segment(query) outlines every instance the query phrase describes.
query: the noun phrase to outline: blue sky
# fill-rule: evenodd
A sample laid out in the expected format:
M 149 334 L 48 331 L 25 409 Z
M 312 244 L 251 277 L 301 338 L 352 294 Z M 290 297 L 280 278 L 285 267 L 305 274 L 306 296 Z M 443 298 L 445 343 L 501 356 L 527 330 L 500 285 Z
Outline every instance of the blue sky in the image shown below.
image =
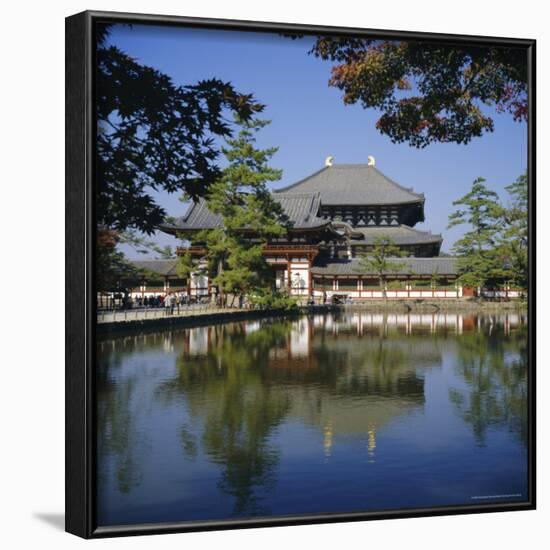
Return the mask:
M 295 41 L 273 34 L 147 26 L 113 26 L 109 40 L 143 64 L 151 66 L 169 75 L 176 84 L 193 84 L 199 80 L 214 77 L 231 82 L 239 92 L 254 94 L 259 101 L 267 106 L 262 116 L 273 122 L 259 134 L 259 146 L 279 146 L 272 165 L 283 170 L 283 177 L 273 188 L 289 185 L 321 168 L 327 156 L 332 155 L 335 163 L 366 163 L 368 154 L 375 156 L 377 167 L 391 179 L 426 195 L 426 221 L 416 228 L 444 234 L 443 251 L 449 251 L 453 243 L 465 231 L 465 227 L 446 229 L 449 214 L 454 211 L 452 202 L 466 193 L 476 177 L 481 176 L 487 179 L 487 184 L 504 197 L 504 187 L 525 171 L 527 163 L 527 125 L 515 122 L 509 114 L 494 114 L 495 131 L 474 140 L 467 145 L 434 144 L 420 150 L 405 144 L 394 144 L 374 128 L 380 113 L 374 110 L 366 110 L 357 105 L 344 106 L 339 90 L 328 86 L 331 64 L 307 55 L 312 43 L 311 37 Z M 157 194 L 158 200 L 172 217 L 181 215 L 186 208 L 177 195 Z M 155 240 L 162 244 L 177 245 L 173 237 L 157 233 Z M 133 251 L 125 250 L 130 258 L 138 255 Z

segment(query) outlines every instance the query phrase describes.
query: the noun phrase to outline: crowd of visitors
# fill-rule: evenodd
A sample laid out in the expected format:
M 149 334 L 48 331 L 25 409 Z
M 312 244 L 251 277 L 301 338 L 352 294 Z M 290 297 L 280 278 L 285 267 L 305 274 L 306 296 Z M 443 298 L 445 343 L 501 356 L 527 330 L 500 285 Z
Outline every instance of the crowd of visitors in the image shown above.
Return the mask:
M 186 293 L 181 293 L 173 292 L 165 295 L 139 296 L 129 299 L 130 301 L 127 307 L 140 308 L 158 308 L 163 307 L 169 309 L 172 314 L 177 307 L 178 311 L 181 306 L 186 306 L 191 304 L 202 303 L 206 300 L 208 302 L 208 297 L 193 296 L 189 297 Z
M 169 309 L 172 314 L 175 310 L 179 311 L 181 307 L 197 304 L 209 303 L 209 296 L 189 296 L 185 293 L 172 292 L 165 295 L 160 294 L 139 296 L 121 295 L 102 296 L 98 301 L 98 305 L 99 309 L 123 309 L 164 308 Z

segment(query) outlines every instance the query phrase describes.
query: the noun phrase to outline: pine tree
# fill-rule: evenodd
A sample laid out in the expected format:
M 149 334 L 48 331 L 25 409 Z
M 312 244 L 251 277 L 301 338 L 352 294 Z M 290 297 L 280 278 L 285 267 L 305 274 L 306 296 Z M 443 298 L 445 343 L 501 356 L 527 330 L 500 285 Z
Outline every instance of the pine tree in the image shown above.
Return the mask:
M 225 304 L 228 295 L 242 299 L 245 295 L 264 294 L 271 287 L 271 271 L 263 255 L 263 250 L 268 240 L 285 235 L 288 221 L 279 203 L 275 201 L 267 186 L 269 182 L 278 181 L 283 172 L 268 165 L 277 148 L 258 149 L 255 145 L 256 133 L 270 122 L 256 119 L 249 121 L 236 118 L 241 129 L 236 137 L 226 140 L 227 147 L 221 148 L 229 163 L 218 180 L 212 184 L 206 199 L 209 210 L 221 218 L 222 224 L 219 228 L 202 231 L 196 239 L 205 243 L 207 268 L 217 289 L 220 303 Z
M 462 207 L 450 215 L 448 228 L 463 224 L 469 225 L 470 229 L 454 244 L 453 251 L 458 257 L 459 282 L 465 286 L 482 288 L 488 285 L 493 285 L 506 276 L 502 250 L 498 245 L 502 236 L 504 210 L 498 201 L 498 195 L 487 187 L 483 178 L 477 178 L 473 183 L 470 192 L 452 203 Z
M 527 288 L 528 284 L 528 182 L 526 174 L 523 174 L 513 183 L 506 187 L 511 199 L 510 205 L 504 211 L 505 225 L 500 245 L 504 259 L 504 264 L 507 269 L 507 277 L 512 284 L 521 288 Z
M 387 275 L 391 273 L 397 273 L 407 265 L 403 262 L 396 261 L 396 258 L 404 257 L 404 252 L 400 249 L 390 237 L 381 235 L 375 238 L 373 242 L 373 246 L 370 251 L 361 255 L 359 265 L 358 271 L 376 274 L 383 292 L 384 299 L 386 296 L 386 287 Z
M 180 279 L 187 280 L 196 269 L 195 263 L 194 263 L 190 253 L 188 251 L 180 256 L 179 255 L 176 264 L 176 273 Z

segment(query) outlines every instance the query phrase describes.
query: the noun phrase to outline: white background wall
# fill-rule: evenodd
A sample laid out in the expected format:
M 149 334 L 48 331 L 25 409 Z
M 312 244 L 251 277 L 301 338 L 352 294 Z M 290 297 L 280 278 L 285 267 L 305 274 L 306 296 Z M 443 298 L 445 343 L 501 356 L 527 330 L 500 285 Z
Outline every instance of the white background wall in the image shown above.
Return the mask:
M 7 548 L 74 548 L 92 544 L 95 548 L 214 548 L 218 549 L 349 548 L 493 549 L 542 548 L 548 539 L 549 445 L 548 419 L 550 399 L 542 393 L 550 388 L 545 346 L 548 321 L 542 312 L 550 310 L 548 293 L 542 284 L 539 297 L 539 460 L 539 512 L 528 512 L 284 528 L 135 538 L 87 543 L 64 533 L 61 528 L 64 502 L 63 348 L 64 314 L 63 285 L 64 263 L 64 157 L 64 17 L 87 8 L 379 28 L 538 38 L 539 205 L 550 204 L 550 178 L 542 155 L 550 146 L 543 130 L 550 127 L 547 107 L 549 52 L 548 14 L 544 14 L 544 2 L 533 0 L 515 3 L 463 0 L 458 2 L 394 0 L 390 2 L 325 2 L 213 0 L 206 2 L 119 0 L 87 2 L 65 0 L 58 2 L 5 2 L 3 6 L 1 83 L 2 197 L 0 201 L 2 231 L 0 320 L 2 327 L 1 369 L 0 494 L 2 547 Z M 544 246 L 539 247 L 539 273 L 549 273 L 549 256 Z M 550 240 L 549 225 L 540 223 L 539 244 Z

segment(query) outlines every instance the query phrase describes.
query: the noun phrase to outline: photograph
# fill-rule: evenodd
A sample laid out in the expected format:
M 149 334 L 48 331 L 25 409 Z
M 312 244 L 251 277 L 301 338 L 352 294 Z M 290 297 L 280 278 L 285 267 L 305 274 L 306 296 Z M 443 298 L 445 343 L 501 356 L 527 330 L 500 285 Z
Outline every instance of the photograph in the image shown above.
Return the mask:
M 90 170 L 91 314 L 88 387 L 92 419 L 88 425 L 91 534 L 132 534 L 132 530 L 185 530 L 526 509 L 534 508 L 533 286 L 532 218 L 534 214 L 532 41 L 283 25 L 113 16 L 104 13 L 91 18 Z

